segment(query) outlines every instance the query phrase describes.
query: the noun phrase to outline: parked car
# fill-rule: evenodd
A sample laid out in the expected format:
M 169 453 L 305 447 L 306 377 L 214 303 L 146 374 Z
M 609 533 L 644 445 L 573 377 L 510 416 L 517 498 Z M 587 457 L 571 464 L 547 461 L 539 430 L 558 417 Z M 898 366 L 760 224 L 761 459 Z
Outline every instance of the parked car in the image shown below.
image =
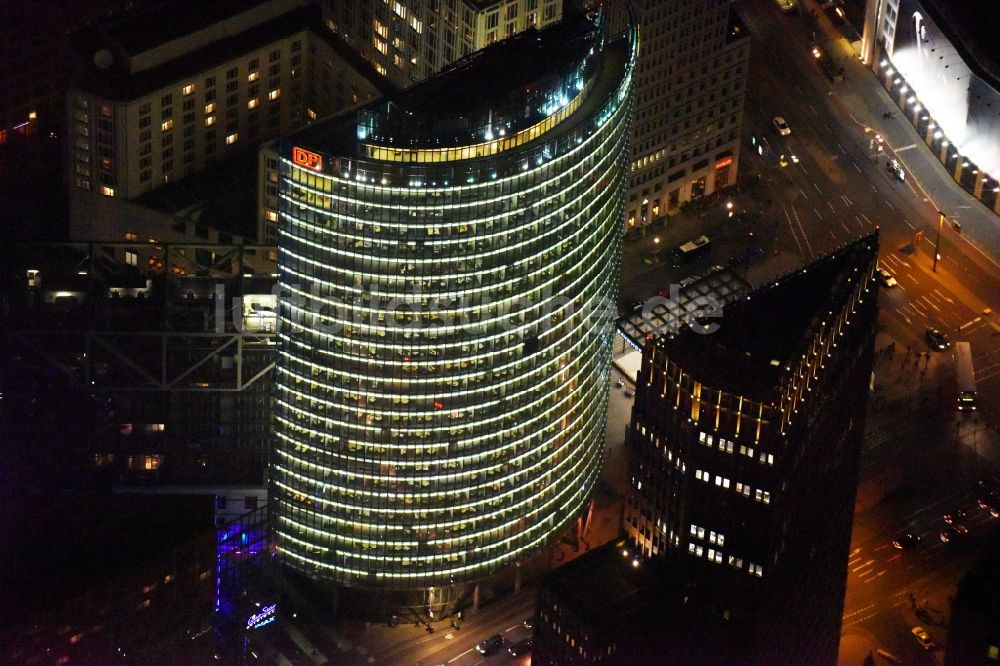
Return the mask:
M 783 117 L 778 116 L 773 118 L 772 122 L 777 132 L 782 136 L 787 136 L 791 134 L 791 131 L 787 123 Z
M 919 626 L 916 626 L 911 629 L 911 632 L 916 639 L 926 651 L 932 650 L 935 646 L 935 644 L 931 639 L 929 635 L 923 627 Z
M 941 531 L 939 535 L 940 539 L 943 543 L 952 543 L 959 540 L 963 537 L 967 535 L 968 531 L 966 527 L 960 524 L 954 524 Z
M 960 509 L 956 509 L 945 515 L 944 514 L 943 519 L 946 524 L 951 525 L 961 521 L 965 520 L 966 516 L 966 512 Z
M 951 343 L 949 337 L 941 331 L 935 328 L 928 328 L 925 333 L 925 338 L 929 346 L 933 349 L 940 351 L 950 348 Z
M 877 276 L 880 283 L 884 288 L 891 288 L 897 286 L 897 281 L 888 270 L 882 267 L 877 267 Z
M 511 645 L 508 649 L 509 655 L 516 657 L 530 653 L 533 646 L 533 642 L 532 638 L 528 638 Z
M 921 541 L 920 537 L 910 532 L 907 532 L 893 540 L 892 544 L 894 548 L 904 550 L 911 550 L 917 547 Z
M 533 630 L 536 624 L 536 616 L 532 616 L 525 619 L 522 624 L 525 628 Z
M 476 647 L 477 651 L 484 655 L 492 654 L 503 645 L 504 641 L 503 636 L 496 634 L 479 643 Z

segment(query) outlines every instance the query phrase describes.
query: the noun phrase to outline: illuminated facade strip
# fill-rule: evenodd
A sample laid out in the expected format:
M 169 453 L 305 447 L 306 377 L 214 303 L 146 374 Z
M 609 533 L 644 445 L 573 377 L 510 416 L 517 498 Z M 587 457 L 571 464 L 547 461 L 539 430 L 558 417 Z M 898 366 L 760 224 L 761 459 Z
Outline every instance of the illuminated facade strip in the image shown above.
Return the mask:
M 586 88 L 574 97 L 566 106 L 536 124 L 522 130 L 510 137 L 503 137 L 476 144 L 443 148 L 419 148 L 413 149 L 371 144 L 362 144 L 364 155 L 371 159 L 390 162 L 440 163 L 491 157 L 503 152 L 512 150 L 538 138 L 572 115 L 579 107 L 587 92 Z

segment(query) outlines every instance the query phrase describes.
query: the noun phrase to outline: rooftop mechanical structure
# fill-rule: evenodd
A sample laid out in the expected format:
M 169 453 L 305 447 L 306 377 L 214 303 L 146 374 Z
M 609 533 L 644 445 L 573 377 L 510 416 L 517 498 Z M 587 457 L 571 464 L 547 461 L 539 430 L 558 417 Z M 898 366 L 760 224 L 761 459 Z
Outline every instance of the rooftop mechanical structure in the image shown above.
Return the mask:
M 277 545 L 285 563 L 309 578 L 348 587 L 409 590 L 477 581 L 541 552 L 579 515 L 589 498 L 601 467 L 620 253 L 636 34 L 607 41 L 599 13 L 528 32 L 476 53 L 401 95 L 374 103 L 354 115 L 311 126 L 282 143 L 279 173 L 279 337 L 272 474 Z

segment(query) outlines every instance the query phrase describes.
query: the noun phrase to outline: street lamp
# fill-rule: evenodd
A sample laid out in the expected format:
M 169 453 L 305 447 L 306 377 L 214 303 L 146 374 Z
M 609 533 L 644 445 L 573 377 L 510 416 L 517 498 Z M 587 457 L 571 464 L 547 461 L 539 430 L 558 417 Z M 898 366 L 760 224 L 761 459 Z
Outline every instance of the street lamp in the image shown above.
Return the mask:
M 945 217 L 945 213 L 941 211 L 938 211 L 939 218 L 939 222 L 935 244 L 934 252 L 935 252 L 932 268 L 932 272 L 936 272 L 937 263 L 940 258 L 940 243 L 943 224 Z

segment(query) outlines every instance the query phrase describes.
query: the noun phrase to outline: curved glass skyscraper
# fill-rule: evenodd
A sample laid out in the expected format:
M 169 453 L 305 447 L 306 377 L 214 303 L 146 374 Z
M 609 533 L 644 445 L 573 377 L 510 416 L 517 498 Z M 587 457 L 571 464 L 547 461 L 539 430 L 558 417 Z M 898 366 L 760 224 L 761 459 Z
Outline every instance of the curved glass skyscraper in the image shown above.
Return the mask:
M 281 354 L 278 362 L 273 480 L 278 545 L 285 563 L 313 578 L 361 588 L 408 589 L 478 580 L 541 551 L 580 513 L 598 477 L 602 457 L 626 175 L 634 39 L 606 42 L 596 15 L 519 36 L 475 54 L 419 86 L 350 117 L 312 126 L 282 145 L 279 236 Z

